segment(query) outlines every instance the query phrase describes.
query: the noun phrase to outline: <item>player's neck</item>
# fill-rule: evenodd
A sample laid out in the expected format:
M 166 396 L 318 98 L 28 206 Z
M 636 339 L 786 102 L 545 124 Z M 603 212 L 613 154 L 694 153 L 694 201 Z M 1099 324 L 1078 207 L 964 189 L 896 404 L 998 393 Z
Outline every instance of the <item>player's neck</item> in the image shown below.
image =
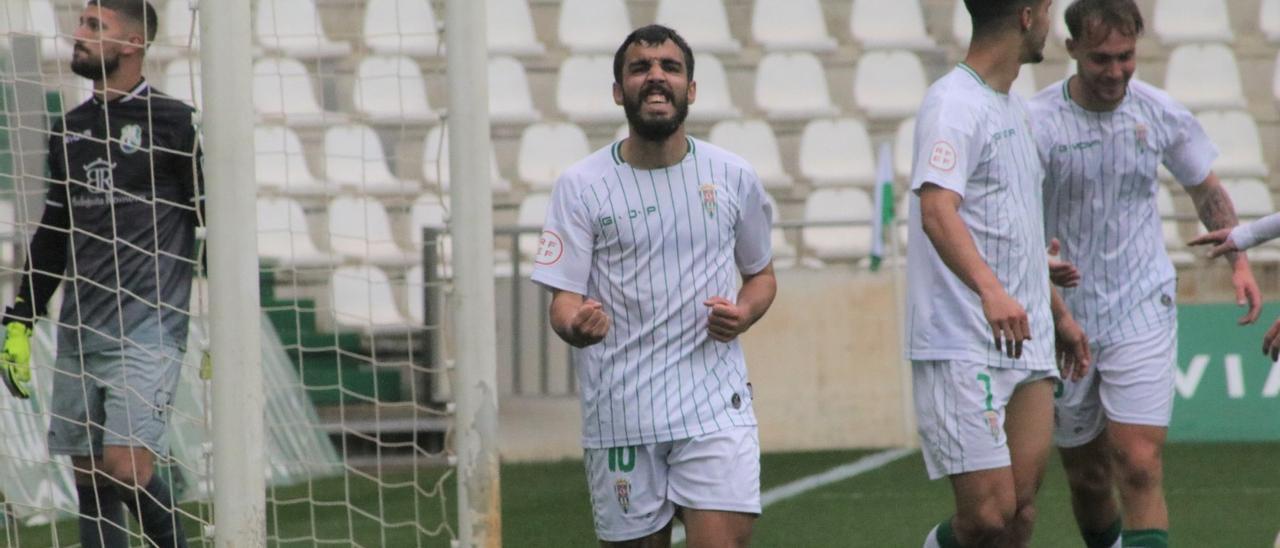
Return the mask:
M 987 86 L 998 92 L 1008 94 L 1022 66 L 1021 43 L 1014 34 L 1014 39 L 1006 40 L 999 37 L 976 39 L 971 45 L 964 61 L 984 82 Z
M 142 82 L 143 77 L 139 68 L 126 67 L 123 63 L 120 67 L 104 80 L 94 80 L 94 94 L 105 102 L 113 101 L 129 94 Z
M 685 130 L 682 126 L 663 141 L 650 141 L 637 136 L 633 131 L 621 146 L 621 154 L 624 161 L 633 167 L 639 169 L 656 169 L 668 167 L 680 163 L 688 151 L 688 143 Z
M 1095 112 L 1109 112 L 1116 109 L 1127 95 L 1121 97 L 1120 101 L 1109 102 L 1099 98 L 1087 88 L 1081 78 L 1073 75 L 1070 78 L 1067 85 L 1068 93 L 1070 100 L 1085 110 Z

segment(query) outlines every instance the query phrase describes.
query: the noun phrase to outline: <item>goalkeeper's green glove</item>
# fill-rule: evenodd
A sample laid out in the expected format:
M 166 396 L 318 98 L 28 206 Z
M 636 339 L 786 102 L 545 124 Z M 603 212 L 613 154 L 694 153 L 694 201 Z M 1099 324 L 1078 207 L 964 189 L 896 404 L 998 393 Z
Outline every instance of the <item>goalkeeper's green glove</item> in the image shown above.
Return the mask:
M 30 367 L 30 342 L 31 328 L 21 322 L 13 321 L 5 325 L 6 337 L 0 355 L 0 365 L 4 370 L 4 380 L 7 387 L 14 396 L 23 399 L 28 399 L 30 395 L 31 372 Z

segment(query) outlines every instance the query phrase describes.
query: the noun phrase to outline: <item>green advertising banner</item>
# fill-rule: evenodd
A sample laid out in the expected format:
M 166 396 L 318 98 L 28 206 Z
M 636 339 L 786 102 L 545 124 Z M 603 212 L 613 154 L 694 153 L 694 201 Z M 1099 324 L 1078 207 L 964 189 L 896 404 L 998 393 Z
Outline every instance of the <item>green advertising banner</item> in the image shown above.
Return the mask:
M 1239 441 L 1280 440 L 1280 367 L 1261 352 L 1263 335 L 1280 314 L 1280 303 L 1268 303 L 1256 325 L 1241 327 L 1236 322 L 1244 310 L 1232 304 L 1180 305 L 1178 309 L 1178 367 L 1170 439 L 1184 441 Z

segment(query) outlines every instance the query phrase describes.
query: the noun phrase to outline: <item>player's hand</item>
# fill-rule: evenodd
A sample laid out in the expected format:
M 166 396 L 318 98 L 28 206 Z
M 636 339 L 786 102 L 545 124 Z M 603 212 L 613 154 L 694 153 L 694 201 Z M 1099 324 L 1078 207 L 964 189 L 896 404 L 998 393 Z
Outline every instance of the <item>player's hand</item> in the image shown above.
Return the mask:
M 1277 319 L 1265 334 L 1263 343 L 1263 353 L 1271 358 L 1273 362 L 1280 359 L 1280 318 Z
M 702 303 L 710 309 L 708 324 L 708 331 L 712 339 L 721 342 L 730 342 L 749 327 L 746 311 L 724 297 L 714 296 Z
M 982 300 L 984 315 L 991 327 L 994 340 L 997 351 L 1005 352 L 1008 357 L 1017 359 L 1021 357 L 1023 341 L 1032 339 L 1027 315 L 1024 308 L 1014 299 L 1001 289 L 990 297 L 984 296 Z
M 1208 258 L 1216 258 L 1226 254 L 1239 251 L 1235 243 L 1230 237 L 1232 227 L 1215 230 L 1199 236 L 1187 242 L 1189 246 L 1210 245 L 1214 245 L 1207 253 Z
M 586 299 L 577 310 L 570 323 L 570 343 L 580 348 L 596 344 L 602 340 L 607 335 L 610 325 L 610 320 L 603 310 L 602 304 L 592 299 Z
M 1232 283 L 1235 290 L 1237 305 L 1243 307 L 1248 305 L 1248 311 L 1238 321 L 1238 325 L 1248 325 L 1254 323 L 1260 315 L 1262 307 L 1262 300 L 1259 288 L 1246 261 L 1241 257 L 1237 265 L 1233 268 Z
M 1081 279 L 1080 273 L 1072 263 L 1058 259 L 1060 248 L 1060 242 L 1057 238 L 1053 238 L 1050 243 L 1047 250 L 1049 257 L 1049 266 L 1050 278 L 1053 284 L 1063 287 L 1070 288 L 1078 286 Z
M 1076 321 L 1069 315 L 1065 314 L 1055 322 L 1056 339 L 1055 343 L 1058 366 L 1063 380 L 1077 381 L 1083 378 L 1091 364 L 1091 356 L 1089 344 L 1086 334 Z
M 14 321 L 5 325 L 6 335 L 3 347 L 0 351 L 0 367 L 3 367 L 3 376 L 6 386 L 15 397 L 27 400 L 30 396 L 30 383 L 31 379 L 30 364 L 30 342 L 31 328 L 20 322 Z

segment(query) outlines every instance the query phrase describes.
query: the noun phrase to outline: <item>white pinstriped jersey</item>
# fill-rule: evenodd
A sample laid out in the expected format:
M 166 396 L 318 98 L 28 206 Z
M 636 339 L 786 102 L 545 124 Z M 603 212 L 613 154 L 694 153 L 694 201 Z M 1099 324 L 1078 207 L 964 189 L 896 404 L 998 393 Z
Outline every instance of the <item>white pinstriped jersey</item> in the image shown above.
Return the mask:
M 733 426 L 755 426 L 745 362 L 739 340 L 724 344 L 710 339 L 707 330 L 709 309 L 702 303 L 715 295 L 735 301 L 742 274 L 757 274 L 771 262 L 770 236 L 772 212 L 755 171 L 741 158 L 712 144 L 689 138 L 689 151 L 678 165 L 645 171 L 633 168 L 621 158 L 621 141 L 602 149 L 567 169 L 555 183 L 532 278 L 542 286 L 578 293 L 601 302 L 612 323 L 603 342 L 573 351 L 581 393 L 584 447 L 593 449 L 665 442 L 693 437 Z
M 1175 271 L 1165 249 L 1157 203 L 1158 179 L 1157 168 L 1162 162 L 1183 186 L 1195 186 L 1207 177 L 1218 152 L 1192 114 L 1163 91 L 1135 79 L 1130 82 L 1125 98 L 1112 112 L 1087 111 L 1070 98 L 1066 79 L 1039 91 L 1030 104 L 1040 154 L 1047 173 L 1044 192 L 1046 236 L 1062 241 L 1062 258 L 1075 264 L 1082 276 L 1079 287 L 1062 289 L 1063 297 L 1078 322 L 1094 342 L 1107 343 L 1171 327 L 1175 316 Z
M 991 89 L 969 66 L 961 64 L 930 86 L 919 112 L 915 130 L 910 204 L 908 262 L 907 360 L 965 360 L 1000 368 L 1045 370 L 1055 368 L 1052 321 L 1042 214 L 1042 172 L 1023 99 L 1015 94 L 1003 94 Z M 943 262 L 922 228 L 918 193 L 925 183 L 931 183 L 962 195 L 960 213 L 979 252 L 1005 289 L 1027 312 L 1033 338 L 1024 344 L 1022 357 L 1014 360 L 997 351 L 979 299 Z

